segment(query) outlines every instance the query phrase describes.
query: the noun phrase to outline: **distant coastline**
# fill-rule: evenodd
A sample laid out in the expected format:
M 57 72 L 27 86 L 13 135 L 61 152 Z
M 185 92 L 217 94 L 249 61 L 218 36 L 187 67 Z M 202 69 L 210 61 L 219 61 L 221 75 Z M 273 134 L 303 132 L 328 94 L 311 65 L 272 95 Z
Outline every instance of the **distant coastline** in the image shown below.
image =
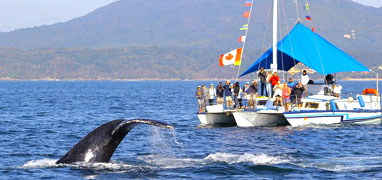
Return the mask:
M 225 78 L 217 79 L 218 78 L 202 79 L 182 79 L 178 78 L 168 79 L 148 78 L 130 79 L 121 79 L 117 78 L 115 79 L 107 78 L 89 79 L 83 78 L 63 79 L 50 78 L 32 79 L 19 79 L 11 78 L 5 77 L 7 78 L 0 78 L 0 81 L 218 81 L 216 82 L 228 80 Z M 376 81 L 376 78 L 345 78 L 343 79 L 339 79 L 339 81 Z M 238 81 L 250 81 L 253 79 L 241 79 Z M 233 81 L 237 80 L 231 78 L 229 80 Z M 381 78 L 377 81 L 382 81 L 382 76 Z M 312 79 L 315 81 L 320 81 L 317 79 Z

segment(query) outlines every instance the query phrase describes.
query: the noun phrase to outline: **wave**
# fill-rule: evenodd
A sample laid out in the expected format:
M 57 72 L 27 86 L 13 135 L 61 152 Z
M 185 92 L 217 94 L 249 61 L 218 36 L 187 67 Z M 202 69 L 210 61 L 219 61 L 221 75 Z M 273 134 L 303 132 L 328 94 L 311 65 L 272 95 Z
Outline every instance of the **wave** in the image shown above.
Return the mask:
M 213 153 L 215 154 L 210 154 L 204 158 L 200 159 L 194 158 L 170 157 L 165 156 L 161 155 L 156 155 L 138 156 L 137 159 L 142 162 L 134 165 L 123 162 L 113 161 L 109 163 L 89 163 L 81 162 L 73 164 L 54 164 L 58 159 L 47 159 L 33 160 L 29 161 L 19 168 L 23 168 L 27 169 L 32 168 L 44 168 L 61 167 L 65 166 L 77 168 L 87 168 L 97 170 L 117 170 L 121 171 L 129 169 L 149 169 L 153 170 L 166 169 L 172 169 L 192 167 L 201 167 L 212 164 L 217 163 L 237 164 L 242 163 L 252 163 L 256 165 L 269 165 L 285 163 L 290 162 L 285 157 L 275 156 L 264 154 L 258 154 L 258 155 L 247 153 L 242 154 L 220 153 Z
M 281 157 L 268 155 L 266 154 L 260 154 L 256 155 L 254 154 L 246 153 L 239 155 L 227 153 L 214 153 L 216 154 L 211 154 L 204 158 L 205 160 L 215 162 L 222 162 L 230 164 L 243 163 L 252 163 L 256 165 L 269 165 L 287 163 L 290 161 Z
M 382 168 L 382 157 L 377 156 L 371 157 L 365 157 L 359 156 L 361 157 L 343 157 L 326 159 L 306 160 L 303 162 L 297 162 L 291 163 L 294 165 L 305 168 L 312 168 L 319 169 L 324 171 L 337 172 L 356 172 L 375 171 L 373 170 L 380 171 Z

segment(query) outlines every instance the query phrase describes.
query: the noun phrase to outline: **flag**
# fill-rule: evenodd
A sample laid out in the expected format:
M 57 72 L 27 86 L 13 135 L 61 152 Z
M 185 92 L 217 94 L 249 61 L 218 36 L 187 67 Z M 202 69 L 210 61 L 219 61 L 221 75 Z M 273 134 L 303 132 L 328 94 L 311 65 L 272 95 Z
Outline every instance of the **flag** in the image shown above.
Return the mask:
M 311 17 L 309 16 L 305 16 L 306 20 L 311 20 Z
M 304 6 L 305 11 L 306 10 L 309 10 L 309 4 L 307 2 Z
M 247 30 L 248 28 L 248 24 L 246 24 L 242 26 L 243 27 L 239 29 L 241 30 Z
M 238 49 L 233 50 L 225 54 L 222 54 L 219 60 L 220 64 L 220 66 L 224 66 L 233 64 L 236 65 L 240 65 L 241 63 L 241 58 L 242 48 L 238 48 Z
M 246 36 L 240 36 L 238 40 L 238 42 L 245 42 L 246 38 Z
M 252 1 L 247 0 L 246 2 L 245 0 L 245 6 L 252 6 Z
M 312 31 L 315 32 L 316 32 L 314 27 L 312 27 Z
M 245 18 L 249 18 L 250 14 L 250 12 L 244 12 L 243 17 Z

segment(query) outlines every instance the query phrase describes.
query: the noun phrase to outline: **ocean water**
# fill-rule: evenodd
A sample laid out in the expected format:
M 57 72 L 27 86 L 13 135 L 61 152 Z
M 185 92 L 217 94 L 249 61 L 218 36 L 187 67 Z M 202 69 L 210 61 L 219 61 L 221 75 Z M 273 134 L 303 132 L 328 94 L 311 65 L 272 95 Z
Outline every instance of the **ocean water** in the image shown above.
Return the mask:
M 199 121 L 196 115 L 197 107 L 194 92 L 196 85 L 208 84 L 212 82 L 184 81 L 153 81 L 131 82 L 94 81 L 76 82 L 22 82 L 2 81 L 0 85 L 0 179 L 169 179 L 382 179 L 382 127 L 378 125 L 350 125 L 316 126 L 294 128 L 290 127 L 259 127 L 249 128 L 229 127 L 207 128 L 199 126 Z M 110 163 L 63 165 L 56 165 L 55 162 L 83 137 L 98 126 L 114 119 L 135 117 L 146 118 L 164 121 L 174 126 L 174 130 L 165 129 L 143 125 L 138 126 L 131 130 L 117 149 Z M 362 82 L 343 82 L 344 92 L 360 93 L 366 87 L 375 88 L 375 82 L 364 81 Z

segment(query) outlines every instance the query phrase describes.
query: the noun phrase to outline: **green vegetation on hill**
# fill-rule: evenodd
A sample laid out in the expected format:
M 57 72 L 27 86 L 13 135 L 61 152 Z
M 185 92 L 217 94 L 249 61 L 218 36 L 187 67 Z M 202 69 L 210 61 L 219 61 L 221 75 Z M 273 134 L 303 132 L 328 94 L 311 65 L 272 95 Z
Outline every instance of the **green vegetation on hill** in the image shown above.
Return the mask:
M 89 80 L 136 79 L 233 79 L 237 73 L 237 67 L 230 66 L 220 67 L 218 62 L 220 51 L 202 48 L 182 48 L 134 47 L 136 48 L 112 49 L 96 49 L 76 48 L 54 49 L 56 48 L 44 49 L 23 50 L 15 49 L 0 49 L 0 79 L 20 79 L 24 80 L 37 79 Z M 382 57 L 382 53 L 376 54 L 355 54 L 351 53 L 354 57 L 370 57 L 366 59 L 358 59 L 366 65 L 376 71 L 381 72 L 378 68 L 382 63 L 378 57 Z M 260 51 L 247 51 L 244 57 L 241 72 L 251 65 L 259 55 Z M 342 73 L 337 76 L 341 78 L 348 76 L 355 78 L 362 77 L 375 77 L 373 75 L 362 73 Z M 256 78 L 256 75 L 252 74 L 244 78 Z
M 241 46 L 237 41 L 238 37 L 244 34 L 239 29 L 247 20 L 241 17 L 243 12 L 249 9 L 243 6 L 243 1 L 221 0 L 121 0 L 107 6 L 100 8 L 89 14 L 67 22 L 46 26 L 18 30 L 7 33 L 0 33 L 0 78 L 7 79 L 223 79 L 237 77 L 237 67 L 219 67 L 218 60 L 220 55 Z M 313 22 L 317 32 L 329 41 L 348 52 L 362 63 L 376 71 L 381 64 L 382 28 L 382 8 L 374 8 L 360 5 L 349 0 L 318 0 L 309 2 L 313 21 L 303 21 L 306 26 L 311 27 Z M 268 0 L 254 1 L 254 5 L 241 72 L 251 65 L 271 44 L 271 11 L 272 3 Z M 280 31 L 281 37 L 287 34 L 297 20 L 295 6 L 292 0 L 280 1 Z M 304 1 L 299 1 L 300 17 L 302 18 L 309 13 L 302 9 Z M 349 34 L 354 29 L 357 38 L 344 39 L 344 34 Z M 365 77 L 371 75 L 363 73 L 351 73 L 357 77 Z M 350 73 L 342 73 L 337 77 L 347 77 Z M 253 74 L 246 78 L 255 78 Z

